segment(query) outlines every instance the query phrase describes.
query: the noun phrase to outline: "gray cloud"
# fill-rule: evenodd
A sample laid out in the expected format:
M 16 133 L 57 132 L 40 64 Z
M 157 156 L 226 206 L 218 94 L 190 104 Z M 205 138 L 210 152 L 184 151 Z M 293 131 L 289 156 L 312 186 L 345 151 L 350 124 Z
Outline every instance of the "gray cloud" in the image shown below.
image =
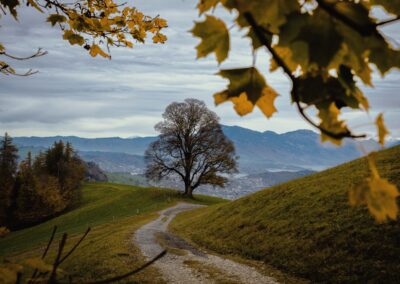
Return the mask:
M 9 17 L 3 17 L 0 32 L 1 41 L 15 54 L 26 55 L 40 47 L 50 52 L 47 56 L 23 62 L 12 62 L 20 71 L 28 68 L 39 69 L 40 73 L 28 78 L 0 77 L 0 132 L 8 131 L 13 135 L 75 135 L 91 137 L 147 135 L 154 134 L 153 126 L 160 118 L 165 107 L 173 101 L 180 101 L 188 97 L 194 97 L 204 100 L 221 118 L 222 123 L 230 125 L 238 125 L 262 131 L 269 130 L 284 132 L 302 128 L 311 128 L 298 115 L 290 102 L 290 84 L 280 71 L 271 74 L 265 71 L 266 79 L 281 95 L 277 100 L 278 113 L 271 120 L 266 120 L 262 113 L 256 109 L 252 114 L 242 117 L 237 116 L 229 102 L 215 108 L 211 94 L 224 88 L 227 82 L 215 75 L 219 68 L 212 56 L 197 61 L 194 46 L 199 42 L 188 33 L 198 16 L 195 9 L 196 1 L 170 0 L 137 0 L 135 5 L 149 14 L 155 15 L 159 14 L 169 20 L 168 41 L 166 45 L 154 45 L 149 42 L 145 45 L 135 45 L 133 49 L 112 49 L 112 61 L 100 58 L 92 58 L 81 47 L 71 46 L 62 40 L 60 31 L 46 23 L 43 15 L 31 9 L 22 8 L 19 24 Z M 359 129 L 372 134 L 374 128 L 371 123 L 379 112 L 383 112 L 394 137 L 400 137 L 400 105 L 399 88 L 400 72 L 394 71 L 383 80 L 375 75 L 375 89 L 364 89 L 373 106 L 369 116 L 360 113 L 350 112 L 345 115 L 352 119 L 352 125 L 364 125 Z M 221 68 L 229 68 L 249 66 L 252 62 L 250 42 L 242 38 L 244 32 L 233 29 L 232 49 L 230 59 L 222 64 Z M 390 24 L 384 31 L 392 43 L 400 42 L 399 26 Z M 265 51 L 259 51 L 257 65 L 263 70 L 267 69 L 269 58 Z M 220 16 L 227 18 L 227 14 L 221 12 Z

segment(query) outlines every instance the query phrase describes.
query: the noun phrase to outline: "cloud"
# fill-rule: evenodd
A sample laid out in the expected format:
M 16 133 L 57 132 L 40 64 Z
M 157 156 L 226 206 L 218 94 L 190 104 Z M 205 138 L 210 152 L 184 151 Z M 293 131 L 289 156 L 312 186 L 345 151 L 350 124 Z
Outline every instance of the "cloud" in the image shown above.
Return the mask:
M 59 29 L 51 27 L 45 20 L 44 16 L 32 9 L 22 8 L 19 23 L 7 16 L 1 18 L 0 39 L 14 54 L 27 55 L 40 46 L 50 53 L 46 56 L 28 61 L 12 62 L 20 71 L 31 68 L 40 70 L 39 74 L 26 78 L 8 77 L 0 76 L 0 132 L 9 131 L 13 136 L 30 135 L 77 135 L 87 137 L 150 135 L 154 134 L 153 125 L 161 119 L 161 115 L 167 105 L 173 101 L 181 101 L 190 96 L 204 100 L 210 108 L 221 117 L 221 124 L 238 125 L 261 131 L 268 130 L 284 132 L 302 128 L 311 128 L 299 116 L 290 102 L 290 83 L 280 71 L 271 74 L 265 71 L 266 79 L 281 95 L 276 101 L 279 111 L 271 120 L 266 120 L 262 113 L 256 109 L 252 114 L 240 118 L 234 111 L 230 102 L 215 108 L 213 103 L 212 94 L 225 88 L 227 81 L 215 75 L 219 68 L 212 55 L 205 59 L 197 60 L 195 47 L 198 42 L 188 31 L 198 17 L 194 1 L 172 0 L 136 0 L 135 5 L 146 13 L 154 16 L 159 15 L 169 20 L 169 27 L 167 33 L 169 40 L 165 45 L 155 45 L 149 42 L 145 45 L 136 44 L 133 49 L 112 49 L 112 60 L 90 57 L 82 47 L 71 46 L 63 40 Z M 369 125 L 360 129 L 372 133 L 375 129 L 371 123 L 379 112 L 384 112 L 393 136 L 400 137 L 400 99 L 398 95 L 400 72 L 396 71 L 383 80 L 376 75 L 374 89 L 364 89 L 373 106 L 369 118 L 366 114 L 349 113 L 354 125 Z M 234 28 L 230 59 L 222 64 L 221 68 L 232 68 L 252 65 L 250 42 L 243 38 L 243 32 Z M 399 26 L 391 25 L 383 30 L 390 36 L 389 41 L 399 42 Z M 260 69 L 266 70 L 269 63 L 267 52 L 260 50 L 257 57 L 257 64 Z M 218 15 L 229 19 L 225 12 Z

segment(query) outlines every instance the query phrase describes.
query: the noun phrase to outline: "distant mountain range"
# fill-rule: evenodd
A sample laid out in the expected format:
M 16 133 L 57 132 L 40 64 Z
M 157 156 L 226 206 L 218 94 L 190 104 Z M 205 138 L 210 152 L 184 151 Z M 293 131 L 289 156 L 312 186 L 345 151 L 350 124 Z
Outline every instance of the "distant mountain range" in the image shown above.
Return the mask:
M 270 131 L 260 132 L 236 126 L 223 126 L 224 133 L 234 142 L 239 159 L 240 171 L 245 174 L 254 174 L 269 171 L 294 171 L 306 169 L 320 170 L 329 167 L 334 166 L 361 156 L 361 152 L 355 141 L 344 141 L 343 146 L 339 147 L 326 143 L 321 145 L 319 134 L 309 130 L 299 130 L 280 134 Z M 113 137 L 109 138 L 83 138 L 72 136 L 56 136 L 52 137 L 15 137 L 14 141 L 20 148 L 20 155 L 24 156 L 27 151 L 39 152 L 49 147 L 56 141 L 61 140 L 71 142 L 74 148 L 78 150 L 83 159 L 96 162 L 104 170 L 111 172 L 129 172 L 140 173 L 144 167 L 143 155 L 149 144 L 157 139 L 157 136 L 126 138 Z M 366 140 L 359 143 L 368 150 L 379 149 L 379 145 L 373 140 Z

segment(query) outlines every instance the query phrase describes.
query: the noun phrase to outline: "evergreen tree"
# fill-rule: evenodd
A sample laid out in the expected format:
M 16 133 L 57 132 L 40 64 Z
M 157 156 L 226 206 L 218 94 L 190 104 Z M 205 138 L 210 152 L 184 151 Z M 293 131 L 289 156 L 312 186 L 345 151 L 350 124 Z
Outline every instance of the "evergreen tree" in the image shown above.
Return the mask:
M 36 189 L 36 185 L 35 178 L 32 165 L 32 159 L 31 152 L 28 152 L 27 158 L 20 163 L 16 181 L 17 195 L 16 193 L 15 206 L 14 217 L 17 223 L 25 222 L 29 221 L 35 218 L 34 209 L 35 211 L 35 205 L 38 201 Z
M 18 151 L 15 145 L 12 144 L 12 139 L 6 132 L 3 139 L 0 143 L 0 223 L 7 225 L 11 222 L 12 214 L 12 206 L 13 202 L 12 199 L 15 194 L 15 180 L 17 171 L 17 167 Z

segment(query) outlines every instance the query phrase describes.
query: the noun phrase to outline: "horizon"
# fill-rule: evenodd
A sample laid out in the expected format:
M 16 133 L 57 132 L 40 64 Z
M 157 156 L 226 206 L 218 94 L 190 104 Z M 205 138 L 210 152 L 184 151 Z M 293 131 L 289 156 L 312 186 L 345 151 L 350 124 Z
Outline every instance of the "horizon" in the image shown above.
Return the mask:
M 39 138 L 62 137 L 73 137 L 87 139 L 107 139 L 111 138 L 130 139 L 141 138 L 158 137 L 157 132 L 153 135 L 149 135 L 141 136 L 137 135 L 125 136 L 105 136 L 93 137 L 81 136 L 70 134 L 66 134 L 46 135 L 42 136 L 32 135 L 21 135 L 16 136 L 12 135 L 10 131 L 6 131 L 3 133 L 6 133 L 13 138 L 19 138 L 23 137 L 30 138 Z M 293 132 L 304 131 L 308 131 L 313 133 L 317 135 L 319 135 L 319 133 L 311 129 L 297 129 L 284 132 L 278 132 L 270 130 L 261 131 L 237 125 L 229 125 L 221 124 L 222 127 L 236 127 L 256 132 L 260 133 L 271 132 L 276 134 L 281 135 Z M 4 137 L 5 136 L 1 133 L 0 137 Z
M 63 138 L 69 138 L 92 139 L 122 139 L 126 140 L 130 139 L 151 138 L 156 137 L 159 135 L 136 136 L 130 136 L 126 137 L 118 136 L 111 136 L 91 137 L 72 135 L 65 134 L 61 134 L 45 136 L 27 136 L 29 135 L 15 136 L 11 135 L 8 131 L 5 132 L 12 137 L 10 138 L 54 138 L 58 137 Z M 319 135 L 319 133 L 311 129 L 299 129 L 283 132 L 277 132 L 269 130 L 264 131 L 260 131 L 236 125 L 220 125 L 223 127 L 237 127 L 243 129 L 248 130 L 262 134 L 268 132 L 270 132 L 279 135 L 283 135 L 296 132 L 305 131 L 310 132 L 316 135 Z M 360 140 L 361 141 L 368 141 L 372 140 L 378 142 L 377 137 L 367 137 Z M 396 142 L 400 141 L 400 138 L 387 137 L 387 142 Z M 328 141 L 320 143 L 323 145 L 334 145 Z M 4 135 L 0 135 L 0 139 L 4 137 Z

